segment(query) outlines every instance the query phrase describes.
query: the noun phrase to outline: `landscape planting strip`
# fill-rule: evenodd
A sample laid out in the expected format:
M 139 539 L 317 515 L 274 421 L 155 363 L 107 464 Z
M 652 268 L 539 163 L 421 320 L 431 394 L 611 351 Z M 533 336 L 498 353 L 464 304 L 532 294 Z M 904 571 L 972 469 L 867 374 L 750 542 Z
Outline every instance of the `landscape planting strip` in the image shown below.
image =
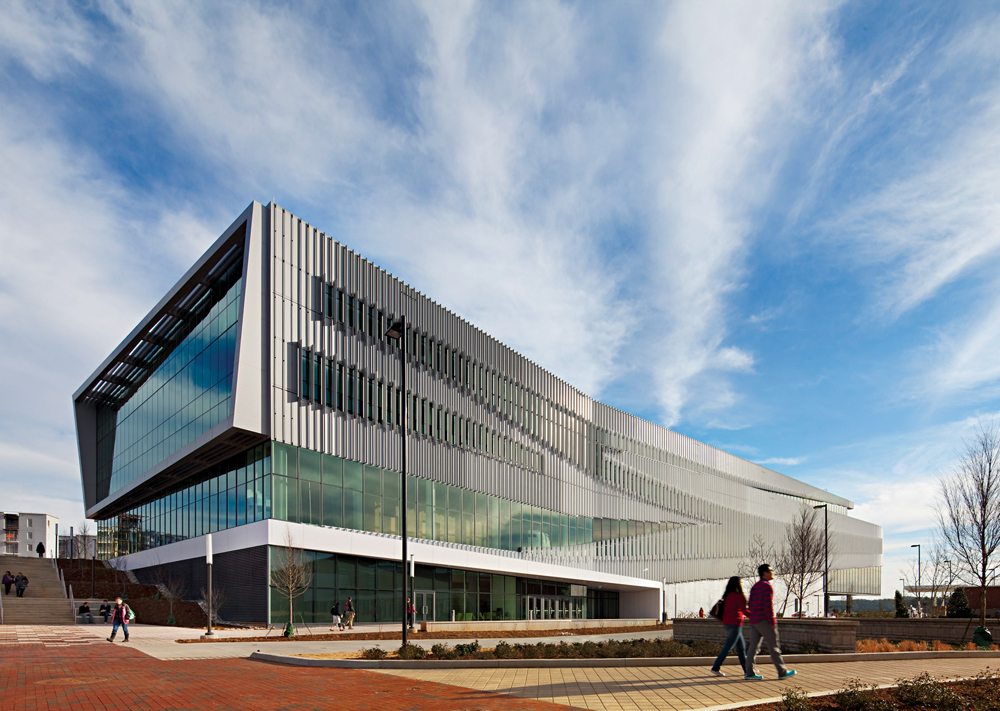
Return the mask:
M 568 668 L 619 667 L 697 666 L 710 666 L 714 661 L 714 657 L 627 657 L 623 658 L 501 659 L 438 660 L 409 660 L 315 659 L 304 657 L 256 652 L 250 655 L 250 659 L 260 661 L 297 666 L 360 669 L 419 669 L 424 670 L 466 668 Z M 1000 658 L 1000 651 L 982 651 L 959 650 L 947 651 L 821 654 L 784 654 L 784 660 L 790 664 L 907 660 L 950 658 Z M 767 664 L 770 658 L 765 654 L 757 658 L 760 664 Z M 731 657 L 726 660 L 727 665 L 738 666 L 737 658 Z

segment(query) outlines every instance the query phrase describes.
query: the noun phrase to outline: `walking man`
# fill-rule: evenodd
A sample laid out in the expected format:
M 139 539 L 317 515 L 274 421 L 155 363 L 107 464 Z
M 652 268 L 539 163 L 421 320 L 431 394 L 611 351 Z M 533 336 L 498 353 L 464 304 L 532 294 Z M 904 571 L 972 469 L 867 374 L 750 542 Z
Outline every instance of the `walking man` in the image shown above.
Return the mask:
M 112 615 L 113 631 L 107 641 L 113 642 L 120 625 L 124 633 L 124 642 L 128 643 L 129 637 L 128 624 L 132 616 L 132 612 L 127 604 L 123 602 L 121 597 L 117 597 L 115 603 Z
M 745 680 L 763 680 L 762 676 L 756 673 L 754 661 L 762 640 L 767 644 L 771 658 L 777 670 L 779 679 L 785 679 L 796 674 L 795 670 L 789 670 L 785 665 L 780 651 L 777 627 L 773 604 L 774 593 L 771 581 L 774 575 L 769 565 L 765 563 L 758 567 L 759 581 L 752 586 L 749 599 L 749 643 L 746 653 Z
M 348 597 L 344 610 L 344 620 L 348 629 L 353 629 L 354 627 L 355 611 L 353 601 L 351 597 Z

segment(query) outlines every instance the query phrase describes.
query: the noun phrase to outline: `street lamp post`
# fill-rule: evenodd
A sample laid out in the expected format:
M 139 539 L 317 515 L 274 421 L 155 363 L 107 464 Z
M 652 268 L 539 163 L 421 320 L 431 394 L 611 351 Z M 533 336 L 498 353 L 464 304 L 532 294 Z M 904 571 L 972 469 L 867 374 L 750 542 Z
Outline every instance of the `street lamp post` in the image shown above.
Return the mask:
M 401 527 L 402 553 L 401 557 L 404 575 L 406 575 L 408 559 L 407 488 L 407 437 L 406 426 L 407 422 L 406 413 L 407 399 L 406 395 L 405 322 L 405 318 L 401 313 L 399 318 L 392 324 L 386 333 L 387 337 L 397 341 L 399 351 L 400 373 L 400 386 L 397 393 L 401 404 L 397 425 L 399 426 L 401 435 Z M 404 646 L 408 643 L 408 610 L 404 609 L 404 617 L 402 627 L 402 642 Z M 406 588 L 411 586 L 404 585 L 404 598 L 406 595 Z M 410 596 L 413 604 L 412 590 Z
M 207 603 L 207 625 L 206 636 L 210 636 L 214 635 L 212 628 L 213 605 L 212 571 L 213 559 L 212 536 L 210 533 L 206 535 L 206 556 L 207 578 L 206 603 Z
M 921 589 L 921 544 L 913 544 L 909 547 L 916 547 L 918 550 L 918 567 L 917 574 L 918 572 L 917 591 L 917 604 L 918 616 L 922 617 Z
M 409 569 L 408 582 L 409 596 L 415 612 L 411 618 L 410 615 L 409 610 L 407 610 L 407 617 L 410 617 L 409 622 L 409 626 L 411 630 L 414 629 L 416 609 L 415 588 L 415 557 L 412 553 L 409 559 Z
M 828 518 L 828 506 L 826 503 L 812 507 L 815 509 L 823 508 L 824 512 L 824 566 L 823 589 L 823 613 L 824 617 L 829 617 L 829 599 L 828 584 L 829 562 L 829 541 Z

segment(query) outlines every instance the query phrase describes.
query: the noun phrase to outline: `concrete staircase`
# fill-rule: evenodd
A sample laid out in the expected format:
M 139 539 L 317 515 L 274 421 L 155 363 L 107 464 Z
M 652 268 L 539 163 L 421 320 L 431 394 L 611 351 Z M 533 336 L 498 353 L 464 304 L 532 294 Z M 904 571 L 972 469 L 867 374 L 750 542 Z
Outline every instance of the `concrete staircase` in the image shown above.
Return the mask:
M 75 617 L 70 608 L 70 603 L 64 593 L 57 571 L 52 565 L 52 559 L 11 556 L 0 556 L 0 577 L 8 570 L 15 576 L 19 572 L 28 577 L 29 583 L 23 598 L 17 598 L 13 584 L 9 595 L 3 595 L 3 621 L 5 625 L 23 624 L 28 625 L 75 625 Z M 0 586 L 0 596 L 4 589 Z

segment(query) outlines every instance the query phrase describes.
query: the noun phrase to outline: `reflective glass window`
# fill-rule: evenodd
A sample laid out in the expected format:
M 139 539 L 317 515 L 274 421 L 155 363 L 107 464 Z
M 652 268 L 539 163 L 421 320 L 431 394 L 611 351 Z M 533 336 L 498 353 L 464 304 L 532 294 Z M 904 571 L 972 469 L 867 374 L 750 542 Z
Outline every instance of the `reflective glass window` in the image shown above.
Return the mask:
M 117 490 L 230 416 L 236 328 L 241 290 L 242 258 L 220 274 L 204 293 L 179 307 L 187 310 L 185 317 L 157 336 L 160 342 L 145 355 L 145 366 L 154 368 L 146 377 L 136 374 L 141 383 L 120 405 L 99 407 L 97 414 L 97 482 L 99 499 Z

